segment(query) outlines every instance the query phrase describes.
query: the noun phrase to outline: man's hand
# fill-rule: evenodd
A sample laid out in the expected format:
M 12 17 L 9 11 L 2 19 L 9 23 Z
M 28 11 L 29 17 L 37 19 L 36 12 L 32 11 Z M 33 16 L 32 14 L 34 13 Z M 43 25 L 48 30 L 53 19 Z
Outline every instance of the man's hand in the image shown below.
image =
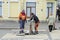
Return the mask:
M 39 22 L 40 24 L 40 21 Z
M 28 23 L 26 22 L 30 22 L 30 20 L 26 20 L 25 22 Z

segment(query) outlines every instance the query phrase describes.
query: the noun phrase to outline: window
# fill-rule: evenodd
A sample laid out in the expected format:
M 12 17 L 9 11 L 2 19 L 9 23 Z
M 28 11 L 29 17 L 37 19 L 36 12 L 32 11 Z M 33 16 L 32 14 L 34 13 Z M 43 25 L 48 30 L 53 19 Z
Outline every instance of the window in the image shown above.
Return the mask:
M 30 6 L 35 7 L 36 6 L 35 2 L 27 2 L 26 5 L 28 7 L 32 7 Z
M 36 2 L 36 0 L 25 0 L 28 2 Z
M 53 13 L 53 3 L 47 3 L 47 8 L 49 8 L 49 13 Z
M 2 0 L 0 0 L 0 18 L 2 15 Z
M 50 13 L 53 13 L 53 3 L 49 2 L 47 4 L 47 18 L 48 18 Z
M 26 5 L 26 12 L 28 17 L 32 16 L 30 14 L 32 13 L 36 14 L 36 2 L 27 2 Z

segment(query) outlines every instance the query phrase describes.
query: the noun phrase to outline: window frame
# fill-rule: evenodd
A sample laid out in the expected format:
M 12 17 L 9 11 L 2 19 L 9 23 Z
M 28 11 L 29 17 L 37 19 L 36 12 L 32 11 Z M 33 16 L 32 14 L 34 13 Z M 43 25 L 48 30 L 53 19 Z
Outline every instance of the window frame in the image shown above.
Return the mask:
M 31 12 L 31 8 L 35 8 L 35 16 L 36 14 L 36 2 L 26 2 L 26 16 L 27 14 L 27 8 L 30 8 L 30 14 Z M 27 6 L 27 3 L 35 3 L 35 6 Z M 29 18 L 32 16 L 30 15 L 31 16 L 27 18 Z

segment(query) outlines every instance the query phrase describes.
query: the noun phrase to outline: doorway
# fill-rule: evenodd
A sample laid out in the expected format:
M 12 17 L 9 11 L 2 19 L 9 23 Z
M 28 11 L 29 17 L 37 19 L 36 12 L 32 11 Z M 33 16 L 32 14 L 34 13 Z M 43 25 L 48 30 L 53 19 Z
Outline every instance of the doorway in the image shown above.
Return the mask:
M 33 13 L 36 15 L 36 2 L 27 2 L 26 5 L 26 11 L 27 17 L 31 18 L 30 17 L 32 12 Z M 32 5 L 31 6 L 31 4 L 32 4 Z
M 47 18 L 49 18 L 49 14 L 52 13 L 53 13 L 53 3 L 49 2 L 47 4 Z

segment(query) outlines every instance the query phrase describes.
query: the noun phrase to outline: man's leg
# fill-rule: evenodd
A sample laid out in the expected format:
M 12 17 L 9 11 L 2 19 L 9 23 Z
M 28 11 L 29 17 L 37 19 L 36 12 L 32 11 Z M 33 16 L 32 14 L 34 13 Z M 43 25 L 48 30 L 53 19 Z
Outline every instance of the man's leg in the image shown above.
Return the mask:
M 22 31 L 22 20 L 19 21 L 20 27 L 20 32 L 19 32 L 21 35 Z
M 35 23 L 35 33 L 38 34 L 38 27 L 39 23 Z
M 22 21 L 22 33 L 24 33 L 24 31 L 25 21 Z

